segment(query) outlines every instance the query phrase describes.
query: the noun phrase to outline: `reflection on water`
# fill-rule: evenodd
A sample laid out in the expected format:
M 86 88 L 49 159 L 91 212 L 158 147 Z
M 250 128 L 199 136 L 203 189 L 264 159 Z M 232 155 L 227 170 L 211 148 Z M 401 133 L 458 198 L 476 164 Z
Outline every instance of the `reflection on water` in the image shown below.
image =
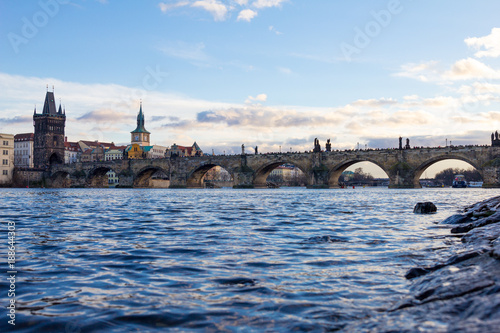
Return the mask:
M 3 189 L 2 226 L 7 231 L 6 222 L 15 220 L 17 229 L 17 305 L 16 332 L 114 332 L 167 330 L 188 331 L 293 331 L 323 331 L 339 329 L 349 322 L 389 307 L 406 292 L 405 271 L 416 265 L 429 265 L 447 255 L 450 246 L 458 241 L 437 223 L 467 205 L 499 194 L 498 190 L 457 189 L 392 190 L 376 188 L 335 190 L 280 189 L 276 190 L 183 190 L 93 189 Z M 415 215 L 412 211 L 417 201 L 433 201 L 439 209 L 435 215 Z M 3 278 L 0 284 L 2 304 L 7 304 L 8 283 Z M 5 317 L 0 323 L 3 332 L 8 326 Z

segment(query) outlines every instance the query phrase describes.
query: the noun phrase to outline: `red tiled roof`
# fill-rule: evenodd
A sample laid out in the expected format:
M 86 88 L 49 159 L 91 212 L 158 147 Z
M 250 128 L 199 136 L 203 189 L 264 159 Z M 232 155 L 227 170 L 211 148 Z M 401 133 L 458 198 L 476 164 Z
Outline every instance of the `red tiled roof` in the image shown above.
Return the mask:
M 92 141 L 87 141 L 81 140 L 84 144 L 90 147 L 98 147 L 103 146 L 107 148 L 115 148 L 115 144 L 113 142 L 109 143 L 104 142 Z
M 34 133 L 24 133 L 20 134 L 17 134 L 14 136 L 14 140 L 17 141 L 32 141 L 34 138 Z

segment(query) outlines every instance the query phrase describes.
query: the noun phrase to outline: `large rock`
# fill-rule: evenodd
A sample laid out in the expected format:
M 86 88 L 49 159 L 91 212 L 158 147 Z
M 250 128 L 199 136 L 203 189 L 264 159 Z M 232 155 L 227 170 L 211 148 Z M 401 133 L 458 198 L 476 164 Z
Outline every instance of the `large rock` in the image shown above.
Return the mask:
M 434 213 L 437 211 L 437 207 L 431 202 L 418 202 L 414 208 L 413 212 L 419 214 L 427 214 Z

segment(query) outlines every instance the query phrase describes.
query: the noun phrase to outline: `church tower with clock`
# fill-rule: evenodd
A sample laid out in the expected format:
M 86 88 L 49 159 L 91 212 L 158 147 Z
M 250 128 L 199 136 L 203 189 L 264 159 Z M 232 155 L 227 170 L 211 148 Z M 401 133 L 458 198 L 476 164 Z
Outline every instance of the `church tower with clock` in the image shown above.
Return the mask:
M 140 109 L 140 110 L 137 117 L 137 126 L 135 130 L 131 132 L 131 143 L 132 145 L 136 144 L 142 147 L 149 146 L 150 144 L 150 132 L 147 131 L 144 126 L 145 123 L 144 116 L 142 109 L 142 102 L 141 100 Z

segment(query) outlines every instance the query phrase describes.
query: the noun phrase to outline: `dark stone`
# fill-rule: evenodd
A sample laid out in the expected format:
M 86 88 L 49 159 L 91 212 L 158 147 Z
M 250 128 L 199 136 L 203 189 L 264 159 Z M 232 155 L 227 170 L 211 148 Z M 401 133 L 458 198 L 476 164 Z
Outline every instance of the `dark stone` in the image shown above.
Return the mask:
M 412 268 L 405 274 L 405 278 L 408 279 L 412 279 L 426 274 L 430 272 L 429 270 L 424 268 L 416 267 L 417 268 Z
M 471 220 L 469 215 L 456 214 L 449 217 L 440 223 L 441 224 L 460 224 L 470 222 Z
M 413 212 L 419 214 L 427 214 L 434 213 L 437 211 L 437 207 L 431 202 L 418 202 L 414 208 Z
M 328 236 L 317 236 L 311 237 L 301 243 L 311 244 L 320 243 L 327 243 L 344 242 L 348 242 L 348 239 L 344 237 L 332 236 L 326 235 Z
M 483 218 L 463 226 L 458 226 L 452 229 L 450 233 L 463 233 L 471 231 L 471 230 L 479 227 L 483 227 L 487 225 L 495 223 L 500 222 L 500 211 L 495 213 L 490 216 Z

